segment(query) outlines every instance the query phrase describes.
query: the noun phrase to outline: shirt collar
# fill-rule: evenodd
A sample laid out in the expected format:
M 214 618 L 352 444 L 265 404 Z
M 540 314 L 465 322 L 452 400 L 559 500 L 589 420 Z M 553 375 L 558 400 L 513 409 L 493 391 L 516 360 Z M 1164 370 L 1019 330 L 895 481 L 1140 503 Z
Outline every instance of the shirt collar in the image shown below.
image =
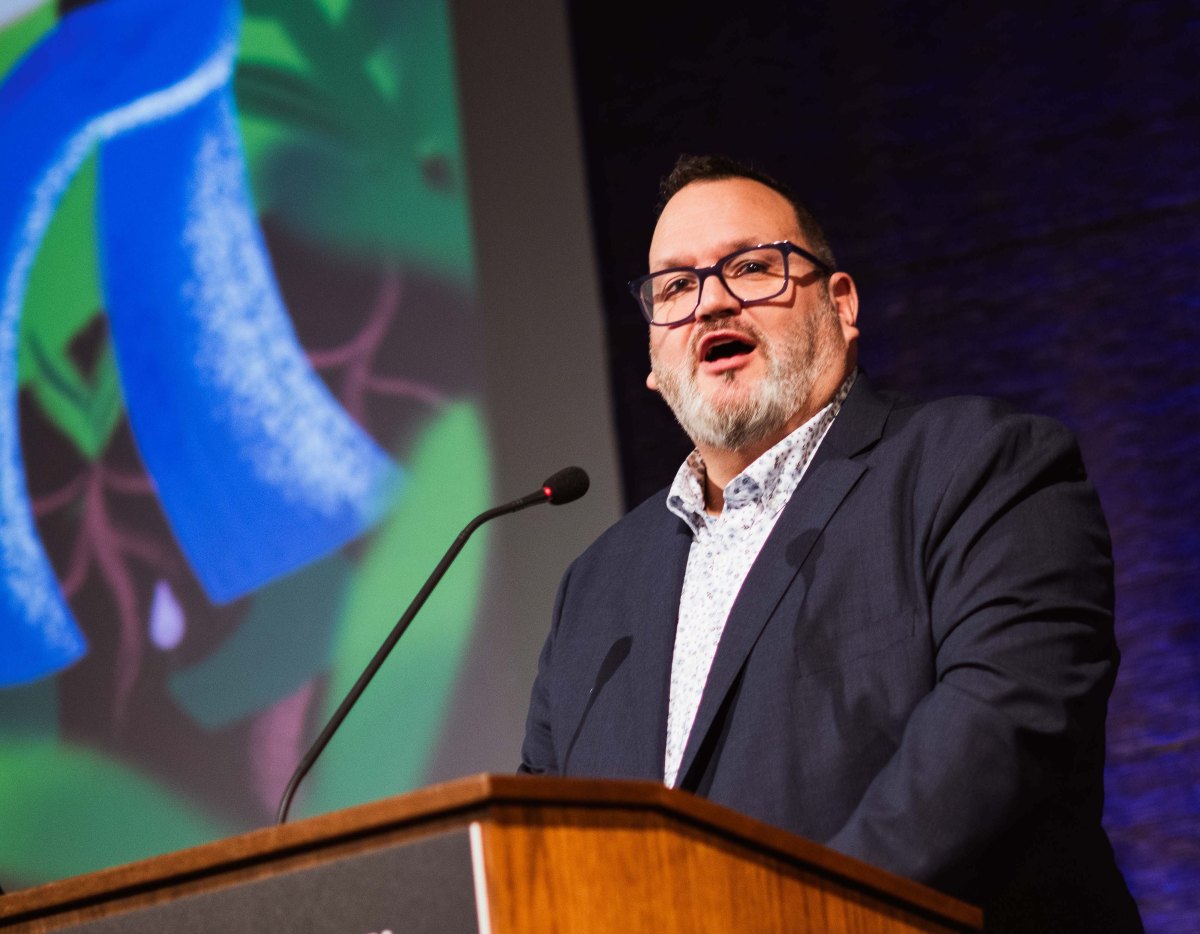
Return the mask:
M 857 372 L 855 368 L 842 383 L 831 401 L 810 419 L 764 453 L 730 481 L 724 491 L 725 513 L 761 505 L 761 513 L 772 514 L 781 510 L 797 487 L 817 448 L 853 386 Z M 704 510 L 704 493 L 706 468 L 699 450 L 694 449 L 678 470 L 667 496 L 667 508 L 688 524 L 694 534 L 707 525 L 710 518 Z

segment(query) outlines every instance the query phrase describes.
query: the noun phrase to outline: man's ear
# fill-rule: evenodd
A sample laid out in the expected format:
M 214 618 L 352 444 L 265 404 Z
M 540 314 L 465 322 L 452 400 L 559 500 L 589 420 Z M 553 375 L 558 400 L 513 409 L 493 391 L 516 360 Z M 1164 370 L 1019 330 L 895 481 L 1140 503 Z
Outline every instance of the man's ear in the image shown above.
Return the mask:
M 860 335 L 857 327 L 858 301 L 857 289 L 850 274 L 838 271 L 831 275 L 828 286 L 828 293 L 841 326 L 843 336 L 848 344 L 852 344 Z

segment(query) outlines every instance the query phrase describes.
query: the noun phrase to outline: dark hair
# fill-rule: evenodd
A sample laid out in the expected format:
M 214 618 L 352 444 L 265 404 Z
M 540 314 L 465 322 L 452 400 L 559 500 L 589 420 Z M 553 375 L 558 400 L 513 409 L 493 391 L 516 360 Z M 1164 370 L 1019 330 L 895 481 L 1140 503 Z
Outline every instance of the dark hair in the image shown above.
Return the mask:
M 657 212 L 660 216 L 668 201 L 683 188 L 695 182 L 720 180 L 734 178 L 745 178 L 762 184 L 784 197 L 793 207 L 799 228 L 812 252 L 832 269 L 837 268 L 835 255 L 820 224 L 808 209 L 786 185 L 774 178 L 747 165 L 722 155 L 684 155 L 679 157 L 671 171 L 660 183 Z

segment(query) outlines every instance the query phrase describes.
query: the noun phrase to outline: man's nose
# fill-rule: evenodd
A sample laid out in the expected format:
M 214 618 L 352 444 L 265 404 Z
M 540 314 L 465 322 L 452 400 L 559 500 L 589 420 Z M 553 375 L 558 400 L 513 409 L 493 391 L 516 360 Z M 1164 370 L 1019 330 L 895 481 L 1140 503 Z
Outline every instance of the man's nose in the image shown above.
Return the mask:
M 702 319 L 739 313 L 741 309 L 741 303 L 727 287 L 722 277 L 714 273 L 708 276 L 700 283 L 700 295 L 695 314 L 697 319 Z

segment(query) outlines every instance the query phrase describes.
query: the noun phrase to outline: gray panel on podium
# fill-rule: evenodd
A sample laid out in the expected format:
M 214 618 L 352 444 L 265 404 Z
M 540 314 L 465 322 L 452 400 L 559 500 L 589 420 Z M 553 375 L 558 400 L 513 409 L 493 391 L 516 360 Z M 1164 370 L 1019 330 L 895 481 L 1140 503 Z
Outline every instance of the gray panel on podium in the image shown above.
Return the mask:
M 478 931 L 469 832 L 462 828 L 394 847 L 364 853 L 139 909 L 125 914 L 82 924 L 72 929 L 80 934 L 212 934 L 260 934 L 265 931 L 286 931 L 292 934 L 359 934 L 388 931 L 407 934 L 474 934 Z

